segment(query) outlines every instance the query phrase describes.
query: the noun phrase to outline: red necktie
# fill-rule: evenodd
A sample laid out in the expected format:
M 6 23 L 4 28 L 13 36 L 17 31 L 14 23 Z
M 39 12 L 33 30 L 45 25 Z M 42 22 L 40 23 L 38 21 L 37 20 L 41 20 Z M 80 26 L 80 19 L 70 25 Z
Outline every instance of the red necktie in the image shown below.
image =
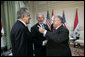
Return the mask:
M 54 30 L 53 28 L 53 32 L 56 32 L 55 28 Z

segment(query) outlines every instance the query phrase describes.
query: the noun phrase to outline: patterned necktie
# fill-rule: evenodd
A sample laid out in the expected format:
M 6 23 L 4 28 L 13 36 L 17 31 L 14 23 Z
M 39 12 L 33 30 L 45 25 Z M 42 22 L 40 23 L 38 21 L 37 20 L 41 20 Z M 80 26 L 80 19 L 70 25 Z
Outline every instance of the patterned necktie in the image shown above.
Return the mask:
M 56 29 L 53 29 L 53 32 L 56 32 Z

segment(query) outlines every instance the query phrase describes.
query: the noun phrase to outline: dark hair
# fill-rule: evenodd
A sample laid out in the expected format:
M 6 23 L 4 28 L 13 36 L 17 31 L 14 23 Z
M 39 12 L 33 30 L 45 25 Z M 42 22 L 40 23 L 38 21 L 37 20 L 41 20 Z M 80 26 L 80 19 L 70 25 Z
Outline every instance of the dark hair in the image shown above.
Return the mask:
M 20 8 L 18 12 L 17 10 L 17 17 L 18 19 L 22 17 L 23 15 L 27 14 L 27 10 L 29 9 L 26 8 Z
M 61 21 L 63 24 L 63 18 L 61 16 L 57 16 Z

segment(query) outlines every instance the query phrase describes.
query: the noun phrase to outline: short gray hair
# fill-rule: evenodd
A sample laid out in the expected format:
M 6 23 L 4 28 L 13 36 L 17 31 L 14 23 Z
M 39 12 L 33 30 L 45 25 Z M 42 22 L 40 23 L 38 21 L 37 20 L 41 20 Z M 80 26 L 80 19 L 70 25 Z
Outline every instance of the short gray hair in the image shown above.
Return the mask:
M 63 18 L 60 16 L 55 16 L 56 19 L 56 17 L 58 18 L 62 21 L 60 22 L 63 23 Z
M 17 12 L 17 19 L 21 18 L 22 16 L 28 13 L 27 11 L 29 10 L 26 8 L 20 8 Z
M 38 15 L 42 15 L 44 20 L 44 15 L 42 13 L 38 13 L 36 17 L 37 17 L 38 20 Z

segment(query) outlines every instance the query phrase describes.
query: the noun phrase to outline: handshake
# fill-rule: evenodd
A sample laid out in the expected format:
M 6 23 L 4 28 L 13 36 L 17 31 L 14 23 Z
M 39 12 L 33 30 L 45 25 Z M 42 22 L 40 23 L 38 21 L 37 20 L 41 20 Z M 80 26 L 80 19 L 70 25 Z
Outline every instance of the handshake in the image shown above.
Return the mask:
M 42 28 L 38 25 L 37 27 L 39 28 L 39 32 L 43 34 L 44 32 L 46 30 Z

